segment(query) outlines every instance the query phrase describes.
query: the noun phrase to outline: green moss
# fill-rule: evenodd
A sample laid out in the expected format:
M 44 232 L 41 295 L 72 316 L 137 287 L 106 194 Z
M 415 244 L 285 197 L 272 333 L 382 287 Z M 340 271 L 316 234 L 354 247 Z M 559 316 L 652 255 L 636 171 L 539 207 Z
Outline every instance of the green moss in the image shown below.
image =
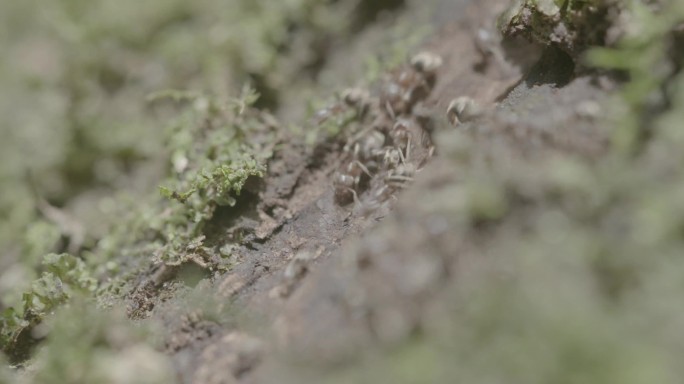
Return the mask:
M 93 292 L 97 285 L 96 280 L 91 277 L 90 272 L 83 261 L 73 256 L 66 254 L 48 254 L 42 262 L 45 269 L 40 278 L 33 282 L 30 289 L 22 295 L 22 309 L 11 307 L 5 310 L 0 318 L 0 346 L 2 350 L 10 351 L 15 348 L 21 334 L 38 324 L 61 305 L 67 302 L 75 295 L 83 295 L 87 296 Z
M 251 108 L 259 97 L 246 87 L 241 98 L 222 103 L 215 99 L 204 97 L 184 97 L 189 103 L 189 110 L 171 128 L 171 134 L 169 138 L 174 176 L 160 188 L 162 196 L 173 201 L 167 202 L 169 210 L 166 220 L 157 224 L 158 235 L 165 239 L 162 246 L 156 253 L 159 259 L 171 265 L 182 264 L 190 254 L 196 262 L 196 256 L 213 267 L 217 267 L 216 262 L 220 257 L 219 252 L 211 252 L 203 246 L 202 230 L 220 206 L 232 207 L 248 179 L 264 177 L 265 161 L 271 157 L 276 140 L 276 120 L 266 113 Z

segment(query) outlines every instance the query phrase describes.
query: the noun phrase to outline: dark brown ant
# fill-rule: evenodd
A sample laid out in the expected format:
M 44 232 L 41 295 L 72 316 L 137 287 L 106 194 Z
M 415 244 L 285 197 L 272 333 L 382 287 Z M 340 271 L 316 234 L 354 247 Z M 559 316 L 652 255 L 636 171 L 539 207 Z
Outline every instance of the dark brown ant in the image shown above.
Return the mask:
M 443 63 L 443 59 L 439 56 L 433 53 L 429 52 L 422 52 L 412 57 L 411 62 L 411 66 L 417 71 L 422 73 L 431 80 L 434 80 L 437 71 L 442 67 Z
M 318 125 L 322 124 L 334 117 L 342 114 L 352 108 L 356 109 L 359 116 L 363 116 L 367 111 L 370 105 L 371 98 L 369 92 L 360 88 L 350 88 L 342 92 L 339 97 L 341 99 L 328 106 L 316 111 L 313 118 L 315 124 Z
M 405 148 L 411 140 L 412 136 L 412 132 L 416 127 L 415 123 L 411 119 L 405 118 L 399 118 L 395 123 L 393 128 L 390 134 L 395 145 Z
M 352 107 L 366 108 L 370 103 L 371 98 L 369 93 L 367 90 L 359 88 L 350 88 L 345 90 L 341 93 L 341 97 L 344 102 L 348 105 Z
M 386 135 L 376 129 L 372 129 L 365 132 L 361 138 L 353 144 L 353 154 L 354 158 L 364 162 L 372 161 L 383 154 L 383 150 L 386 140 Z
M 367 180 L 372 176 L 367 167 L 357 160 L 352 160 L 345 165 L 342 169 L 335 174 L 333 183 L 335 190 L 335 198 L 337 202 L 344 205 L 357 198 L 356 194 L 358 190 L 364 189 Z
M 333 117 L 338 115 L 344 111 L 344 107 L 338 104 L 334 104 L 327 107 L 325 107 L 316 111 L 313 117 L 314 122 L 317 126 L 324 123 Z
M 451 124 L 456 126 L 462 123 L 472 121 L 482 114 L 482 109 L 478 103 L 471 98 L 466 96 L 462 96 L 454 99 L 450 102 L 447 108 L 447 118 Z
M 396 153 L 399 157 L 399 161 L 395 162 L 395 166 L 389 170 L 385 178 L 387 185 L 403 188 L 407 182 L 412 182 L 414 176 L 419 170 L 414 163 L 406 161 L 410 155 L 410 143 L 409 143 L 406 150 L 407 152 L 405 156 L 400 149 Z M 396 161 L 393 158 L 392 161 Z
M 427 52 L 422 52 L 411 58 L 409 65 L 404 66 L 393 73 L 383 87 L 381 92 L 380 103 L 388 115 L 393 119 L 403 114 L 410 113 L 413 107 L 417 102 L 426 98 L 434 85 L 436 72 L 442 66 L 442 60 L 440 56 Z

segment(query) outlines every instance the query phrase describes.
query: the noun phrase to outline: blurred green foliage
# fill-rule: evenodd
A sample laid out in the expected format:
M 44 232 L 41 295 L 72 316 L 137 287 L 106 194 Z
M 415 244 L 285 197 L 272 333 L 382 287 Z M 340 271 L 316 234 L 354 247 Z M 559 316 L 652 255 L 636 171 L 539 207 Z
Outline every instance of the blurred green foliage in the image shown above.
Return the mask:
M 81 300 L 77 300 L 59 310 L 54 318 L 42 326 L 41 331 L 50 335 L 35 356 L 32 368 L 19 377 L 18 383 L 96 383 L 111 384 L 136 383 L 140 384 L 173 383 L 177 381 L 169 359 L 149 345 L 151 334 L 150 325 L 132 324 L 125 314 L 115 311 L 99 309 L 91 303 Z
M 626 7 L 630 16 L 627 22 L 621 24 L 623 36 L 618 46 L 613 48 L 598 48 L 591 51 L 587 59 L 591 64 L 623 72 L 629 79 L 621 93 L 624 110 L 620 115 L 618 123 L 623 129 L 616 131 L 615 144 L 626 152 L 638 151 L 651 135 L 657 125 L 656 121 L 662 114 L 665 109 L 676 111 L 678 106 L 675 101 L 679 92 L 680 84 L 677 77 L 682 65 L 682 39 L 681 24 L 684 18 L 684 3 L 677 1 L 664 0 L 653 2 L 629 2 Z

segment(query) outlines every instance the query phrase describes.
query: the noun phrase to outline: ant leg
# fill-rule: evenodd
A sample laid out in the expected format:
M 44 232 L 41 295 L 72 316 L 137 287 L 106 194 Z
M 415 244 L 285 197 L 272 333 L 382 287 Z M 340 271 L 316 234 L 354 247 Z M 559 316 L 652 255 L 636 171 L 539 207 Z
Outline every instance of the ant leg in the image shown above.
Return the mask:
M 360 204 L 360 200 L 359 200 L 357 192 L 352 188 L 347 188 L 348 191 L 352 193 L 353 199 L 355 206 L 359 206 Z
M 406 159 L 410 159 L 411 143 L 411 136 L 408 137 L 408 138 L 406 150 Z
M 354 161 L 364 173 L 370 177 L 372 177 L 372 175 L 368 169 L 364 164 L 357 160 Z
M 389 181 L 408 182 L 409 182 L 413 181 L 413 177 L 408 176 L 396 175 L 392 175 L 391 177 L 390 175 Z
M 400 158 L 401 164 L 406 164 L 406 162 L 407 156 L 405 156 L 401 148 L 399 148 L 398 151 Z M 407 144 L 406 152 L 407 150 L 407 155 L 409 152 L 409 147 Z
M 396 119 L 396 114 L 392 107 L 391 106 L 391 105 L 388 100 L 385 104 L 385 107 L 391 119 L 394 120 Z

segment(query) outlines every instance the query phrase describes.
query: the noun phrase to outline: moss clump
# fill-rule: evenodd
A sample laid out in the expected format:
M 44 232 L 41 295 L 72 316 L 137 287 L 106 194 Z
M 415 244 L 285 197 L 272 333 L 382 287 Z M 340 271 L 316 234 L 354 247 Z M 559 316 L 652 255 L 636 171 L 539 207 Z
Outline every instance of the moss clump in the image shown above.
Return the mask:
M 171 127 L 170 146 L 172 157 L 173 175 L 160 190 L 162 196 L 172 200 L 165 222 L 161 224 L 159 235 L 165 239 L 163 247 L 156 252 L 158 259 L 170 265 L 177 265 L 185 260 L 184 254 L 193 253 L 193 250 L 202 250 L 199 254 L 205 259 L 210 252 L 202 246 L 204 237 L 202 231 L 219 207 L 232 207 L 249 178 L 259 178 L 264 176 L 266 160 L 270 158 L 277 139 L 277 122 L 271 115 L 251 108 L 259 97 L 246 87 L 241 98 L 222 103 L 215 99 L 199 96 L 181 97 L 190 102 L 190 111 Z M 204 260 L 216 268 L 216 259 Z
M 504 35 L 511 36 L 521 35 L 532 41 L 545 45 L 554 44 L 574 56 L 590 47 L 605 44 L 608 30 L 613 23 L 612 16 L 618 13 L 618 9 L 621 5 L 619 0 L 515 0 L 498 21 L 499 28 Z
M 75 295 L 88 295 L 93 293 L 97 285 L 96 280 L 92 278 L 89 270 L 83 261 L 71 255 L 65 254 L 48 254 L 43 261 L 44 271 L 39 279 L 33 282 L 30 289 L 22 295 L 22 307 L 11 307 L 5 310 L 0 317 L 0 349 L 11 352 L 15 349 L 23 333 L 29 331 L 37 324 L 63 304 L 67 302 Z

